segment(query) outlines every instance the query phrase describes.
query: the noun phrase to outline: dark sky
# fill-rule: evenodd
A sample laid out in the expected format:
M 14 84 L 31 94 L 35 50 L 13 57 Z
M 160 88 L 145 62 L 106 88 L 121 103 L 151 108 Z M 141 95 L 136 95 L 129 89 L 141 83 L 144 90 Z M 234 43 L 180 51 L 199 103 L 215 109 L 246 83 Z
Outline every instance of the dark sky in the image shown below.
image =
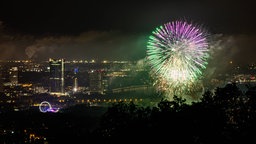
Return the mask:
M 0 11 L 0 19 L 9 27 L 18 31 L 33 34 L 58 33 L 65 34 L 78 34 L 85 31 L 92 30 L 107 30 L 119 30 L 129 32 L 147 32 L 152 30 L 156 26 L 160 25 L 169 21 L 183 18 L 204 24 L 214 33 L 254 33 L 255 31 L 254 25 L 256 24 L 254 20 L 256 16 L 253 3 L 246 0 L 175 0 L 163 1 L 159 0 L 151 1 L 127 1 L 111 2 L 111 0 L 101 1 L 97 0 L 89 1 L 65 1 L 41 0 L 34 1 L 18 0 L 7 0 L 1 2 Z
M 0 47 L 1 52 L 0 59 L 36 58 L 41 59 L 46 59 L 49 57 L 60 57 L 80 59 L 89 59 L 93 58 L 104 59 L 140 59 L 145 57 L 146 42 L 149 34 L 156 27 L 170 21 L 184 19 L 196 23 L 201 24 L 212 34 L 223 34 L 224 39 L 231 39 L 234 45 L 229 44 L 229 49 L 245 49 L 244 57 L 251 57 L 245 60 L 240 57 L 241 61 L 255 61 L 251 56 L 251 50 L 255 52 L 255 21 L 256 15 L 252 1 L 242 0 L 175 0 L 163 1 L 159 0 L 151 1 L 123 1 L 115 2 L 110 0 L 102 1 L 97 0 L 89 1 L 77 1 L 73 0 L 68 1 L 38 0 L 31 1 L 21 0 L 5 0 L 0 3 L 1 36 Z M 238 59 L 235 56 L 228 59 Z M 224 40 L 222 47 L 226 45 Z M 239 46 L 235 45 L 239 42 Z

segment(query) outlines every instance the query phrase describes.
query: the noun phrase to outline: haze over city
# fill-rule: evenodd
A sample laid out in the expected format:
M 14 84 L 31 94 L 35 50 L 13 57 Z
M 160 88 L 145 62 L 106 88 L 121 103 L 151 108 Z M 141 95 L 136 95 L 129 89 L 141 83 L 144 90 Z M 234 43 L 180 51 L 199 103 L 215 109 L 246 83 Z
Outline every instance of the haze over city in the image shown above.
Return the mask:
M 34 2 L 16 1 L 5 1 L 1 4 L 0 17 L 1 40 L 0 45 L 1 50 L 0 59 L 23 59 L 46 60 L 50 57 L 71 59 L 126 60 L 136 60 L 143 59 L 146 54 L 146 47 L 149 35 L 157 27 L 172 20 L 187 20 L 202 26 L 208 31 L 210 37 L 214 37 L 214 41 L 210 43 L 213 59 L 226 63 L 232 60 L 234 64 L 246 64 L 255 62 L 254 55 L 256 38 L 253 18 L 255 17 L 253 6 L 250 1 L 212 1 L 208 0 L 190 1 L 185 0 L 179 1 L 174 0 L 172 1 L 143 2 L 127 1 L 118 2 L 110 1 L 105 2 L 99 1 L 94 1 L 90 3 L 80 1 L 74 2 L 68 1 L 59 2 L 45 1 Z

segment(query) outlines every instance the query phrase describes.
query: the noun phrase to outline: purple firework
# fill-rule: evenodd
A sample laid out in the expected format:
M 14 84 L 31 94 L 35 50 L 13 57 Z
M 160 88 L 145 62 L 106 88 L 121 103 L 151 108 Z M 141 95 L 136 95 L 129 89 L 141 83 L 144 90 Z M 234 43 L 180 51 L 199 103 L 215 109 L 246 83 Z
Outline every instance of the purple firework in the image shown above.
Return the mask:
M 155 29 L 149 39 L 147 47 L 147 57 L 148 61 L 151 66 L 151 72 L 155 78 L 155 84 L 158 88 L 160 90 L 167 92 L 169 96 L 175 94 L 181 95 L 190 92 L 194 91 L 196 86 L 202 75 L 202 70 L 206 68 L 208 55 L 208 43 L 206 37 L 206 33 L 199 26 L 189 23 L 185 21 L 174 21 L 165 24 Z

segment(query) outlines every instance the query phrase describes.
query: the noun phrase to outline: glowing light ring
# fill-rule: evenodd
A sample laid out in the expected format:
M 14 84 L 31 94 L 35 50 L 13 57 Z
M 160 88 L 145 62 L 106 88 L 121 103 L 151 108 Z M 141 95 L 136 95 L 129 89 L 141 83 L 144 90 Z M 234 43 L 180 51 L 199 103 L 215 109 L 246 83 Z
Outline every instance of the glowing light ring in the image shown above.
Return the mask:
M 206 68 L 208 56 L 208 43 L 206 39 L 206 33 L 197 26 L 191 24 L 184 21 L 173 21 L 165 24 L 155 29 L 152 34 L 149 38 L 147 48 L 147 60 L 151 67 L 151 74 L 155 80 L 154 84 L 157 88 L 157 90 L 167 93 L 167 95 L 181 95 L 185 93 L 187 94 L 196 90 L 198 86 L 198 82 L 202 76 L 202 70 Z
M 40 112 L 46 113 L 47 112 L 58 112 L 59 111 L 58 107 L 56 110 L 56 108 L 52 108 L 51 104 L 49 102 L 45 101 L 44 101 L 40 103 L 39 108 Z

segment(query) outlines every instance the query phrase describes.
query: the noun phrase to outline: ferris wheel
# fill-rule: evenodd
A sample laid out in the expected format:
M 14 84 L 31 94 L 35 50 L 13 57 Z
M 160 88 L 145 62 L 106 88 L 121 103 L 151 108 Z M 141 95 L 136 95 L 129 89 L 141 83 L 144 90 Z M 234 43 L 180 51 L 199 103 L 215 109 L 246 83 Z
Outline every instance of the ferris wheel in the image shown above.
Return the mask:
M 39 108 L 40 112 L 46 113 L 47 112 L 58 112 L 59 111 L 58 107 L 56 110 L 56 108 L 52 108 L 51 104 L 47 101 L 44 101 L 40 103 Z

